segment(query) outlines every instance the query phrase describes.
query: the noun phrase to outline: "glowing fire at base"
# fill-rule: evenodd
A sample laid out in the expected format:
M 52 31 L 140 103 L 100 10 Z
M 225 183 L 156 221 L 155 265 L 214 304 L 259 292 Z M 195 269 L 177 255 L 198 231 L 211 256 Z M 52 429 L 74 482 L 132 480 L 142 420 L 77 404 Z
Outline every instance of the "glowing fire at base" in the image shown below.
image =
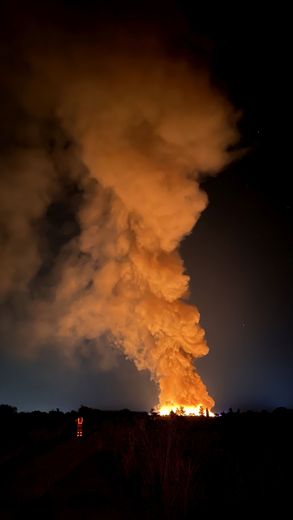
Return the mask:
M 158 407 L 157 411 L 159 415 L 164 416 L 170 415 L 171 411 L 177 415 L 182 416 L 202 416 L 207 415 L 210 417 L 215 417 L 215 414 L 209 410 L 205 409 L 203 405 L 200 404 L 196 406 L 185 406 L 175 404 L 171 405 L 165 405 Z

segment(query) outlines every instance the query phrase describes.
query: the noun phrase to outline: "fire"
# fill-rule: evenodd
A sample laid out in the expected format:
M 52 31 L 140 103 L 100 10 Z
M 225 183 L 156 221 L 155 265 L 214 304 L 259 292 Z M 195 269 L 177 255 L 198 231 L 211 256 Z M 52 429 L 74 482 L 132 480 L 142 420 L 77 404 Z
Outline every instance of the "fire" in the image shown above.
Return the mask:
M 172 404 L 170 405 L 164 405 L 158 408 L 157 411 L 161 416 L 165 416 L 170 415 L 171 411 L 177 415 L 182 416 L 200 416 L 207 415 L 214 418 L 215 414 L 209 410 L 204 408 L 202 404 L 195 406 L 184 406 L 177 404 Z

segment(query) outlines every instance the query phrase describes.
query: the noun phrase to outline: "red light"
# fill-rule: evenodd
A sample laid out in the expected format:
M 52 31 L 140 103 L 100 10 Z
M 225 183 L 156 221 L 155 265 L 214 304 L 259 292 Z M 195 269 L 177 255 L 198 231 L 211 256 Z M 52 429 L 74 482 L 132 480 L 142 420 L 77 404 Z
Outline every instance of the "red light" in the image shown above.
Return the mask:
M 77 429 L 76 436 L 78 437 L 82 437 L 83 435 L 83 417 L 78 417 L 76 423 L 77 421 Z

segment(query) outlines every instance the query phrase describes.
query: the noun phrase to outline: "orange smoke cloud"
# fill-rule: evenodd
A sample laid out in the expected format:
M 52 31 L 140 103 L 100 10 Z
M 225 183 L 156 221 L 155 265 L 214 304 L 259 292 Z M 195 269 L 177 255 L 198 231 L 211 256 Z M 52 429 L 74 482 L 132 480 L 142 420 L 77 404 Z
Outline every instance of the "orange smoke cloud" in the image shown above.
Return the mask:
M 184 60 L 167 56 L 156 47 L 131 54 L 130 49 L 103 51 L 80 46 L 71 48 L 70 60 L 65 48 L 63 53 L 32 51 L 30 58 L 34 73 L 26 85 L 21 101 L 28 112 L 41 117 L 52 111 L 62 130 L 75 146 L 69 161 L 64 159 L 65 147 L 49 155 L 54 164 L 54 173 L 38 168 L 38 173 L 44 181 L 37 190 L 35 181 L 31 189 L 41 201 L 44 186 L 60 186 L 66 177 L 76 184 L 82 196 L 76 211 L 79 232 L 62 247 L 52 269 L 51 284 L 46 294 L 35 300 L 32 307 L 35 318 L 30 328 L 39 342 L 54 334 L 68 350 L 85 339 L 99 343 L 99 338 L 107 336 L 139 369 L 149 369 L 152 378 L 159 386 L 161 404 L 174 403 L 212 408 L 214 403 L 194 366 L 194 360 L 207 354 L 208 348 L 199 320 L 199 311 L 187 302 L 189 280 L 178 248 L 183 238 L 190 233 L 207 204 L 207 196 L 200 186 L 202 178 L 219 172 L 231 159 L 227 149 L 237 141 L 236 117 L 228 102 L 211 86 L 208 75 L 203 69 L 196 70 Z M 46 95 L 33 96 L 41 82 L 46 86 Z M 54 194 L 38 210 L 44 214 Z M 34 275 L 38 265 L 38 256 L 33 251 Z M 76 154 L 82 167 L 76 167 Z M 31 172 L 36 171 L 32 163 Z
M 236 135 L 233 114 L 227 102 L 210 86 L 208 78 L 203 72 L 193 72 L 185 62 L 174 63 L 162 58 L 147 58 L 141 64 L 138 60 L 120 56 L 110 57 L 105 75 L 67 91 L 59 113 L 64 125 L 68 127 L 81 145 L 83 161 L 93 182 L 86 193 L 86 199 L 79 213 L 81 232 L 76 246 L 83 259 L 76 263 L 72 278 L 81 282 L 68 293 L 67 263 L 63 266 L 64 272 L 57 295 L 68 295 L 62 305 L 66 312 L 59 322 L 59 335 L 95 338 L 109 331 L 114 342 L 139 369 L 148 369 L 160 388 L 160 403 L 200 404 L 210 408 L 215 404 L 195 369 L 193 361 L 207 354 L 208 349 L 199 320 L 199 311 L 184 301 L 188 289 L 189 277 L 185 274 L 183 261 L 178 252 L 179 243 L 192 229 L 207 204 L 207 198 L 199 184 L 200 176 L 218 172 L 228 161 L 227 147 L 235 142 Z

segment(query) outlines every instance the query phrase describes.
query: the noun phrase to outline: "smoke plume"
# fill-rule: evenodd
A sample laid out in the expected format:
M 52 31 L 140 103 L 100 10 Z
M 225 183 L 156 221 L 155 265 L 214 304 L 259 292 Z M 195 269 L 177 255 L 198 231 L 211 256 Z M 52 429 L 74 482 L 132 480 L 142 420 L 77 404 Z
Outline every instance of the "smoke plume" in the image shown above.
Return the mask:
M 9 62 L 10 72 L 1 86 L 6 98 L 5 138 L 1 141 L 1 216 L 2 243 L 0 291 L 4 316 L 2 328 L 7 337 L 18 322 L 17 333 L 25 350 L 50 342 L 59 345 L 70 358 L 81 345 L 89 344 L 102 352 L 101 363 L 107 365 L 106 344 L 116 347 L 141 370 L 146 368 L 159 386 L 159 403 L 202 404 L 210 409 L 214 403 L 194 366 L 194 360 L 209 353 L 198 310 L 188 303 L 189 278 L 179 251 L 180 241 L 190 233 L 207 204 L 207 197 L 200 184 L 205 176 L 217 174 L 231 159 L 228 149 L 237 141 L 236 117 L 230 105 L 211 83 L 208 72 L 201 66 L 196 66 L 181 56 L 166 52 L 154 41 L 147 42 L 140 36 L 136 49 L 123 33 L 113 39 L 100 36 L 78 44 L 72 39 L 39 37 L 38 42 L 27 40 L 21 66 Z

